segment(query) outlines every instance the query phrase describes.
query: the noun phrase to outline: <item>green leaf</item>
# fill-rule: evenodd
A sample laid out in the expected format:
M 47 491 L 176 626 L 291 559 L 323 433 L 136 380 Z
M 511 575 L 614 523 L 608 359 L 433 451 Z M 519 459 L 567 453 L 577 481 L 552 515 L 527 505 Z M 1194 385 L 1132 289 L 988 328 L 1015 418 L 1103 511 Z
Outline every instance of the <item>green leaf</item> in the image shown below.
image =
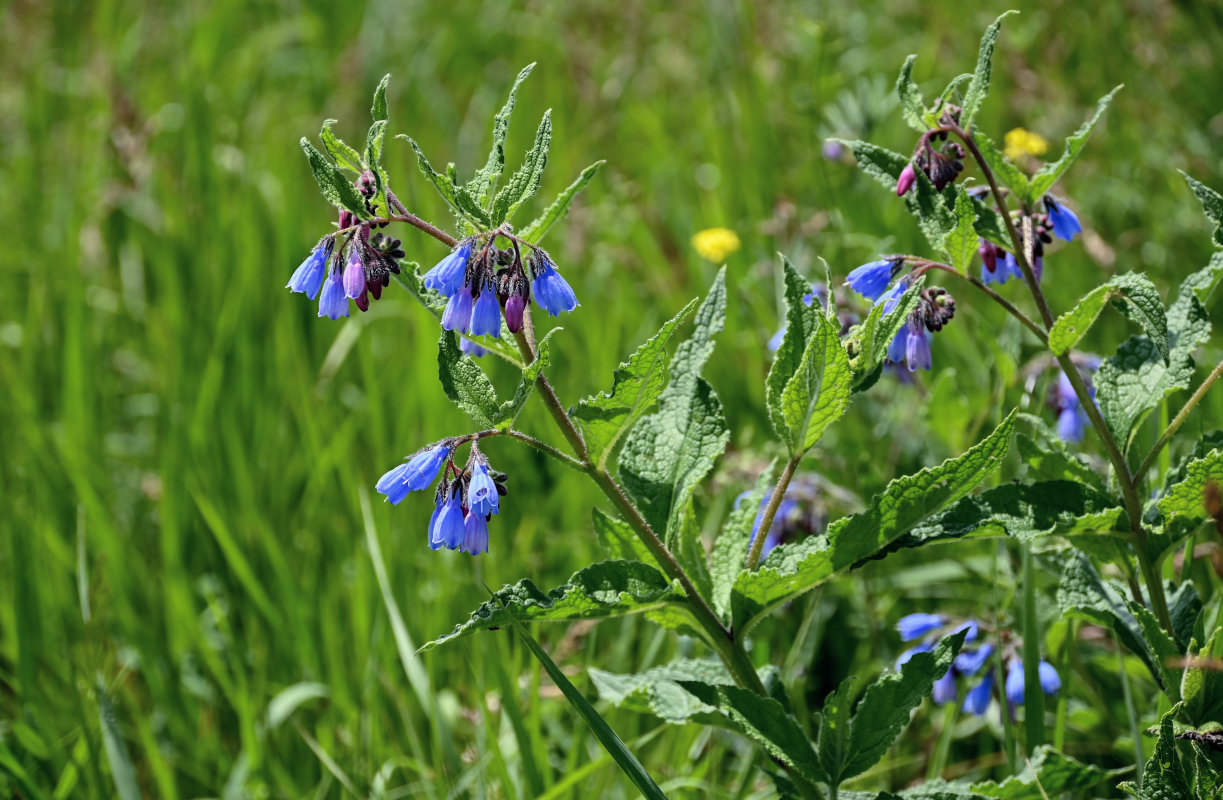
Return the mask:
M 692 300 L 614 371 L 611 389 L 581 400 L 569 412 L 581 429 L 591 460 L 601 468 L 605 468 L 622 437 L 636 421 L 652 407 L 664 388 L 666 377 L 667 346 L 675 331 L 688 318 L 698 301 Z
M 102 734 L 102 744 L 110 770 L 117 797 L 121 800 L 139 800 L 143 796 L 137 774 L 121 732 L 111 699 L 100 671 L 97 676 L 96 695 L 97 710 Z
M 1206 215 L 1216 225 L 1212 234 L 1216 247 L 1223 246 L 1223 196 L 1211 188 L 1199 182 L 1183 171 L 1180 172 L 1201 202 Z
M 585 168 L 571 185 L 561 192 L 549 207 L 537 218 L 526 226 L 520 235 L 525 240 L 533 244 L 538 244 L 556 223 L 565 217 L 572 203 L 576 197 L 602 168 L 606 164 L 606 160 L 600 160 Z
M 1132 337 L 1123 344 L 1114 356 L 1103 362 L 1095 377 L 1098 404 L 1111 431 L 1123 448 L 1127 448 L 1138 424 L 1169 392 L 1189 387 L 1195 367 L 1193 352 L 1209 339 L 1211 327 L 1209 316 L 1201 301 L 1223 277 L 1223 252 L 1216 252 L 1207 267 L 1191 275 L 1182 283 L 1175 300 L 1167 311 L 1169 342 L 1169 358 L 1165 363 L 1156 344 L 1146 337 Z
M 803 297 L 812 292 L 811 282 L 799 274 L 785 255 L 781 254 L 787 311 L 785 327 L 781 344 L 776 353 L 766 380 L 766 405 L 774 430 L 783 441 L 791 442 L 799 436 L 789 428 L 783 406 L 782 397 L 786 388 L 802 364 L 808 340 L 818 328 L 821 315 L 814 302 L 808 307 L 803 301 Z
M 1000 783 L 989 781 L 974 783 L 971 790 L 981 796 L 1003 800 L 1043 800 L 1069 792 L 1080 792 L 1113 780 L 1128 771 L 1124 769 L 1106 770 L 1080 762 L 1061 753 L 1049 745 L 1041 745 L 1031 754 L 1022 772 L 1007 778 Z
M 340 168 L 359 173 L 363 171 L 360 154 L 354 149 L 342 141 L 332 132 L 331 127 L 337 120 L 329 119 L 323 123 L 320 133 L 320 138 L 325 148 Z
M 849 739 L 851 730 L 850 711 L 852 700 L 852 686 L 855 680 L 855 676 L 849 676 L 840 683 L 837 688 L 827 695 L 820 714 L 820 725 L 817 740 L 817 748 L 821 766 L 827 776 L 826 783 L 840 785 L 837 776 L 849 756 Z
M 1208 516 L 1204 501 L 1206 486 L 1213 481 L 1223 488 L 1223 451 L 1216 449 L 1201 458 L 1196 459 L 1185 465 L 1183 478 L 1177 483 L 1171 486 L 1158 502 L 1158 507 L 1164 518 L 1165 526 L 1177 517 L 1183 517 L 1192 522 L 1203 520 Z
M 384 139 L 387 122 L 384 120 L 373 123 L 367 134 L 365 160 L 369 167 L 381 181 L 383 159 Z
M 1119 85 L 1098 101 L 1094 115 L 1066 140 L 1063 155 L 1055 162 L 1043 165 L 1030 180 L 1025 199 L 1030 206 L 1039 201 L 1076 160 L 1103 114 L 1110 104 L 1114 96 L 1123 87 Z
M 946 187 L 943 193 L 938 192 L 923 171 L 917 169 L 915 186 L 903 197 L 910 212 L 917 217 L 920 228 L 933 248 L 941 248 L 943 238 L 957 225 L 953 211 L 954 199 L 959 188 L 954 185 Z M 894 194 L 899 175 L 910 160 L 902 155 L 867 142 L 859 141 L 836 140 L 850 148 L 854 154 L 860 168 Z
M 1169 347 L 1166 312 L 1156 287 L 1142 272 L 1116 276 L 1081 298 L 1074 308 L 1057 319 L 1049 333 L 1049 345 L 1054 355 L 1062 355 L 1074 347 L 1098 317 L 1107 302 L 1111 299 L 1125 315 L 1142 326 L 1166 362 L 1169 356 Z
M 961 272 L 966 274 L 977 253 L 979 242 L 975 226 L 976 213 L 974 200 L 965 191 L 957 195 L 954 208 L 955 225 L 943 238 L 941 248 L 947 255 L 951 265 Z
M 907 124 L 916 132 L 924 134 L 928 128 L 924 118 L 926 113 L 923 99 L 920 91 L 912 79 L 912 72 L 917 56 L 913 54 L 908 56 L 900 72 L 896 85 L 897 93 L 899 97 L 902 114 Z
M 735 579 L 742 570 L 752 537 L 752 530 L 763 500 L 772 487 L 775 461 L 758 476 L 755 487 L 736 502 L 713 545 L 710 562 L 712 589 L 711 599 L 716 611 L 724 618 L 729 616 L 731 592 Z
M 876 374 L 886 357 L 887 349 L 906 322 L 908 317 L 918 302 L 926 279 L 924 275 L 905 291 L 893 310 L 885 315 L 883 302 L 875 304 L 864 322 L 851 331 L 847 337 L 846 348 L 851 355 L 849 362 L 854 375 L 854 391 L 861 391 L 869 387 L 871 376 Z
M 1142 627 L 1132 612 L 1128 603 L 1117 589 L 1104 582 L 1090 561 L 1079 552 L 1066 560 L 1057 595 L 1059 606 L 1064 614 L 1073 614 L 1113 631 L 1127 649 L 1142 660 L 1158 684 L 1163 688 L 1162 672 L 1145 640 Z
M 513 397 L 502 403 L 497 414 L 497 427 L 504 431 L 512 428 L 531 393 L 539 376 L 546 367 L 550 365 L 550 337 L 562 328 L 552 328 L 537 344 L 536 359 L 522 370 L 520 381 Z
M 840 322 L 834 322 L 818 312 L 816 329 L 809 339 L 797 370 L 787 383 L 781 397 L 781 409 L 789 434 L 787 443 L 792 454 L 806 452 L 818 441 L 827 427 L 842 416 L 850 402 L 852 375 L 847 357 L 839 337 Z
M 1029 177 L 1002 154 L 994 141 L 980 131 L 974 131 L 973 138 L 984 159 L 997 179 L 1018 197 L 1023 198 L 1028 197 Z
M 892 481 L 881 495 L 876 497 L 865 512 L 840 519 L 828 526 L 825 535 L 775 547 L 757 571 L 740 573 L 732 592 L 733 629 L 746 632 L 771 609 L 803 593 L 883 548 L 969 492 L 996 469 L 1007 452 L 1016 417 L 1013 411 L 989 436 L 962 455 L 937 466 Z
M 1102 475 L 1087 460 L 1082 454 L 1073 452 L 1059 436 L 1050 430 L 1041 418 L 1021 414 L 1021 419 L 1034 425 L 1035 439 L 1021 433 L 1016 435 L 1016 447 L 1021 458 L 1028 466 L 1027 477 L 1032 481 L 1067 480 L 1078 481 L 1102 493 L 1108 491 Z
M 464 187 L 456 187 L 450 177 L 436 172 L 415 140 L 403 134 L 396 136 L 408 142 L 416 156 L 419 168 L 424 176 L 431 182 L 437 191 L 459 217 L 478 228 L 491 228 L 490 216 L 470 194 Z
M 963 130 L 971 132 L 974 119 L 989 91 L 991 78 L 993 53 L 1003 19 L 1018 12 L 1011 10 L 1000 15 L 986 31 L 981 40 L 976 68 L 972 79 L 966 91 L 959 124 Z
M 304 136 L 299 142 L 307 157 L 315 179 L 325 199 L 334 206 L 346 209 L 354 214 L 360 219 L 368 219 L 369 215 L 366 210 L 364 201 L 352 184 L 337 167 L 325 158 Z
M 658 566 L 654 557 L 631 526 L 626 522 L 618 518 L 612 517 L 596 507 L 592 511 L 593 526 L 597 539 L 613 558 L 640 561 L 654 566 Z
M 511 616 L 522 621 L 549 621 L 603 618 L 643 612 L 669 604 L 682 604 L 686 602 L 684 596 L 659 570 L 646 564 L 633 561 L 605 561 L 587 567 L 573 574 L 566 584 L 545 593 L 527 578 L 501 589 L 472 613 L 468 620 L 458 625 L 449 633 L 422 646 L 418 652 L 425 652 L 443 644 L 476 632 L 506 626 Z
M 646 798 L 653 800 L 666 800 L 666 796 L 633 754 L 581 692 L 571 683 L 560 669 L 514 615 L 508 614 L 508 621 L 569 702 L 579 713 L 608 753 Z
M 702 724 L 726 725 L 726 719 L 716 708 L 701 701 L 681 686 L 679 681 L 695 681 L 708 685 L 734 685 L 734 680 L 725 667 L 717 658 L 682 659 L 635 674 L 617 674 L 590 667 L 587 671 L 601 698 L 620 708 L 654 715 L 672 724 L 695 722 Z
M 1182 669 L 1173 666 L 1183 655 L 1181 650 L 1169 635 L 1165 632 L 1152 612 L 1143 606 L 1129 600 L 1128 606 L 1141 631 L 1152 662 L 1158 670 L 1157 679 L 1171 702 L 1175 704 L 1181 701 L 1180 689 L 1182 680 Z
M 538 191 L 546 164 L 551 140 L 551 109 L 544 114 L 538 129 L 533 146 L 527 153 L 523 164 L 495 196 L 491 218 L 494 225 L 498 225 L 512 217 L 516 210 Z
M 679 684 L 704 704 L 719 709 L 741 732 L 760 743 L 771 756 L 788 764 L 809 780 L 826 782 L 826 777 L 808 738 L 796 719 L 790 715 L 779 701 L 770 697 L 764 697 L 734 685 L 713 685 L 697 681 L 679 680 Z
M 640 419 L 628 434 L 619 459 L 619 473 L 642 513 L 656 531 L 665 531 L 668 543 L 675 540 L 695 489 L 724 450 L 729 437 L 720 402 L 700 373 L 714 347 L 713 337 L 723 328 L 726 304 L 725 271 L 723 267 L 698 310 L 692 337 L 678 346 L 669 368 L 670 382 L 660 397 L 658 412 Z
M 1140 789 L 1131 783 L 1123 783 L 1119 787 L 1140 800 L 1182 800 L 1195 797 L 1189 788 L 1188 776 L 1176 751 L 1173 720 L 1182 708 L 1178 704 L 1164 714 L 1160 722 L 1158 736 L 1154 750 L 1143 771 L 1142 784 Z
M 492 136 L 492 146 L 485 166 L 479 170 L 467 186 L 482 207 L 486 205 L 493 194 L 503 172 L 506 160 L 504 147 L 519 88 L 532 71 L 536 65 L 534 61 L 519 72 L 512 86 L 504 106 L 494 117 Z
M 911 713 L 932 691 L 933 683 L 947 673 L 967 634 L 966 630 L 944 638 L 932 652 L 915 653 L 899 672 L 883 676 L 868 688 L 860 701 L 850 722 L 846 754 L 838 769 L 828 776 L 837 784 L 861 774 L 881 760 L 908 725 Z
M 372 118 L 374 122 L 385 122 L 389 116 L 386 97 L 387 88 L 391 75 L 387 74 L 381 80 L 376 88 L 373 98 L 371 109 Z
M 439 341 L 439 377 L 445 394 L 473 419 L 476 425 L 483 429 L 493 428 L 501 418 L 501 408 L 498 404 L 495 390 L 487 377 L 471 358 L 462 353 L 458 345 L 458 338 L 454 331 L 443 331 Z

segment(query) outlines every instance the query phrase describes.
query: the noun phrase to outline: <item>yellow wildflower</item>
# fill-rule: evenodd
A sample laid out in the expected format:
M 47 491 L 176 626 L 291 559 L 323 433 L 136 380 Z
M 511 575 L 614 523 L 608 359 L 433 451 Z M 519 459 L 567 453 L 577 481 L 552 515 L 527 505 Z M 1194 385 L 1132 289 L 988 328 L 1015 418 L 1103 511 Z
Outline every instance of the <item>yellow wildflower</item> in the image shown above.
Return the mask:
M 1040 157 L 1046 153 L 1049 145 L 1046 139 L 1040 135 L 1020 127 L 1006 133 L 1004 141 L 1004 155 L 1008 160 L 1016 161 L 1026 156 Z
M 693 235 L 691 241 L 694 248 L 701 257 L 712 262 L 719 263 L 723 262 L 727 256 L 739 249 L 741 244 L 740 239 L 733 230 L 718 227 L 703 230 Z

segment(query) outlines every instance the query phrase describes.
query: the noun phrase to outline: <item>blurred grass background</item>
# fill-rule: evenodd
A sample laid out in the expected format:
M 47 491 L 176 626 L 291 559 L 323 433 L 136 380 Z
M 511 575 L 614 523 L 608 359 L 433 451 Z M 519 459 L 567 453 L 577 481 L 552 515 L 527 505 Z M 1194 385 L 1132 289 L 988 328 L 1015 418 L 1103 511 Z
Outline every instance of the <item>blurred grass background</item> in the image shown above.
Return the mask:
M 495 441 L 486 449 L 512 482 L 486 558 L 431 552 L 424 545 L 430 498 L 365 504 L 375 478 L 421 444 L 468 428 L 436 385 L 436 325 L 400 292 L 344 323 L 317 320 L 313 306 L 281 287 L 332 220 L 295 142 L 330 116 L 350 142 L 363 137 L 373 85 L 390 71 L 391 131 L 414 135 L 434 162 L 457 161 L 461 174 L 484 162 L 491 118 L 521 65 L 540 62 L 522 92 L 510 142 L 512 168 L 545 107 L 554 108 L 555 144 L 536 211 L 592 160 L 609 162 L 549 244 L 584 303 L 554 342 L 554 381 L 566 401 L 608 385 L 611 368 L 715 275 L 688 244 L 693 232 L 716 225 L 737 230 L 744 247 L 729 257 L 730 319 L 708 376 L 721 394 L 735 432 L 726 475 L 704 501 L 716 516 L 772 451 L 763 406 L 764 342 L 778 325 L 775 251 L 785 250 L 812 278 L 817 254 L 840 276 L 882 252 L 925 251 L 904 207 L 847 163 L 821 154 L 824 137 L 870 138 L 903 152 L 912 146 L 890 89 L 905 54 L 919 53 L 916 76 L 929 96 L 973 64 L 980 32 L 1003 8 L 920 3 L 397 2 L 18 2 L 0 9 L 0 204 L 12 244 L 0 256 L 0 594 L 0 795 L 103 798 L 125 790 L 156 797 L 633 796 L 630 787 L 508 633 L 484 635 L 418 659 L 400 657 L 465 617 L 491 587 L 526 576 L 547 587 L 599 556 L 588 526 L 593 491 L 532 452 Z M 996 60 L 993 95 L 978 123 L 996 139 L 1020 124 L 1058 144 L 1116 83 L 1126 87 L 1063 187 L 1089 233 L 1047 260 L 1051 301 L 1060 310 L 1112 271 L 1146 270 L 1165 289 L 1206 262 L 1209 228 L 1175 167 L 1221 188 L 1223 13 L 1216 4 L 1151 0 L 1088 4 L 1054 0 L 1007 21 Z M 887 381 L 860 399 L 809 465 L 835 487 L 833 511 L 847 511 L 894 475 L 946 458 L 1022 399 L 1052 420 L 1040 388 L 1025 396 L 1018 371 L 1031 353 L 1012 324 L 957 285 L 958 316 L 933 345 L 936 370 L 911 387 Z M 941 609 L 1006 617 L 1010 564 L 987 542 L 880 561 L 793 607 L 757 643 L 817 704 L 844 674 L 877 671 L 898 648 L 889 624 L 900 612 Z M 732 738 L 609 710 L 607 717 L 674 797 L 740 796 L 764 790 L 753 749 Z M 583 687 L 585 664 L 632 672 L 689 648 L 630 620 L 536 631 Z M 1127 764 L 1114 692 L 1070 688 L 1079 756 Z M 427 219 L 449 221 L 399 141 L 386 156 L 401 199 Z M 949 775 L 998 769 L 997 732 L 965 719 Z M 932 722 L 922 715 L 905 744 L 867 783 L 898 786 L 921 775 Z M 429 266 L 444 254 L 432 239 L 403 231 L 408 257 Z M 1106 355 L 1126 329 L 1107 318 L 1083 344 Z M 375 572 L 375 541 L 404 627 L 398 638 Z M 1187 431 L 1221 418 L 1217 393 L 1196 414 Z M 546 416 L 529 408 L 522 425 L 551 438 Z

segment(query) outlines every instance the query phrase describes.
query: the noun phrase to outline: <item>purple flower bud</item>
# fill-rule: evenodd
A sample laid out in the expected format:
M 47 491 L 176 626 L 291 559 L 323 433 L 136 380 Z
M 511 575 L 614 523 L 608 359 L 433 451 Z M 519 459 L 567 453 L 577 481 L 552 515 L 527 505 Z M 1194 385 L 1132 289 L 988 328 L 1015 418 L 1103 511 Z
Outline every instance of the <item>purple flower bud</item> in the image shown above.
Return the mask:
M 981 238 L 978 252 L 982 259 L 984 270 L 992 275 L 996 271 L 998 248 L 991 242 Z M 983 281 L 985 273 L 983 271 Z
M 902 171 L 898 179 L 896 192 L 898 196 L 904 196 L 913 186 L 916 180 L 914 168 L 910 162 Z
M 516 333 L 522 329 L 525 306 L 525 298 L 516 294 L 511 296 L 506 300 L 505 307 L 505 317 L 507 326 L 511 332 Z
M 351 212 L 347 210 L 341 210 L 339 213 L 339 229 L 345 229 L 351 227 L 354 223 L 354 218 Z
M 355 303 L 361 312 L 365 312 L 368 311 L 370 300 L 369 294 L 367 290 L 363 290 L 361 294 L 356 298 L 354 298 Z
M 353 246 L 343 276 L 345 296 L 351 299 L 356 299 L 365 291 L 366 281 L 364 267 L 356 246 Z

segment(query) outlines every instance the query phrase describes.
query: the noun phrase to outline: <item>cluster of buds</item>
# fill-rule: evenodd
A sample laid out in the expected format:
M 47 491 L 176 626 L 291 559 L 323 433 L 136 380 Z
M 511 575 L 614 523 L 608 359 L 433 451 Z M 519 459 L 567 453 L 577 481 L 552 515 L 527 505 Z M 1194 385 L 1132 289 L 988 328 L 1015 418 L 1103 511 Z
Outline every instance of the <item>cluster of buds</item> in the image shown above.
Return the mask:
M 448 439 L 436 443 L 414 455 L 382 476 L 376 485 L 376 490 L 395 506 L 411 492 L 425 490 L 443 472 L 435 494 L 435 508 L 428 526 L 428 544 L 433 549 L 459 550 L 474 555 L 488 552 L 488 523 L 492 515 L 499 514 L 499 498 L 506 495 L 506 475 L 491 469 L 488 461 L 473 440 L 468 463 L 461 470 L 453 463 L 454 450 L 463 439 Z
M 480 237 L 468 237 L 424 276 L 425 287 L 450 298 L 442 315 L 442 328 L 476 336 L 487 335 L 500 337 L 502 315 L 508 329 L 514 334 L 522 329 L 527 305 L 531 298 L 551 316 L 573 310 L 578 305 L 575 293 L 557 270 L 549 255 L 541 249 L 533 247 L 524 260 L 520 247 L 523 242 L 501 230 L 487 235 L 487 242 L 477 251 Z M 504 249 L 495 248 L 494 242 L 498 235 L 510 237 L 511 247 Z
M 963 161 L 966 156 L 963 146 L 957 142 L 948 140 L 948 132 L 944 129 L 935 129 L 925 133 L 920 137 L 912 158 L 899 175 L 896 190 L 898 196 L 903 196 L 911 190 L 916 181 L 916 171 L 923 172 L 939 192 L 957 179 L 963 168 Z M 959 124 L 960 107 L 949 105 L 945 109 L 941 119 L 943 125 Z
M 970 619 L 956 622 L 941 614 L 915 613 L 901 618 L 896 625 L 903 642 L 922 641 L 902 652 L 896 663 L 898 669 L 917 653 L 931 651 L 936 643 L 945 636 L 965 630 L 965 646 L 955 658 L 951 668 L 933 684 L 932 699 L 940 705 L 956 701 L 959 696 L 959 683 L 962 678 L 967 682 L 976 681 L 964 694 L 961 710 L 982 717 L 989 708 L 995 685 L 995 672 L 986 667 L 995 652 L 994 643 L 978 643 L 981 625 L 978 621 Z M 1005 630 L 1000 633 L 1007 638 L 1001 659 L 1006 669 L 1004 693 L 1013 714 L 1014 708 L 1023 703 L 1025 675 L 1022 660 L 1016 651 L 1012 636 Z M 1045 695 L 1056 695 L 1061 687 L 1060 676 L 1050 663 L 1040 660 L 1038 678 Z
M 1043 259 L 1046 245 L 1052 244 L 1054 236 L 1068 242 L 1083 229 L 1075 213 L 1051 195 L 1046 195 L 1042 202 L 1046 212 L 1026 215 L 1032 231 L 1031 264 L 1037 282 L 1043 278 Z M 1003 283 L 1012 278 L 1022 279 L 1023 275 L 1013 254 L 995 243 L 981 238 L 978 252 L 982 259 L 981 280 L 985 283 Z M 1024 217 L 1020 216 L 1017 222 L 1021 229 L 1025 225 Z

